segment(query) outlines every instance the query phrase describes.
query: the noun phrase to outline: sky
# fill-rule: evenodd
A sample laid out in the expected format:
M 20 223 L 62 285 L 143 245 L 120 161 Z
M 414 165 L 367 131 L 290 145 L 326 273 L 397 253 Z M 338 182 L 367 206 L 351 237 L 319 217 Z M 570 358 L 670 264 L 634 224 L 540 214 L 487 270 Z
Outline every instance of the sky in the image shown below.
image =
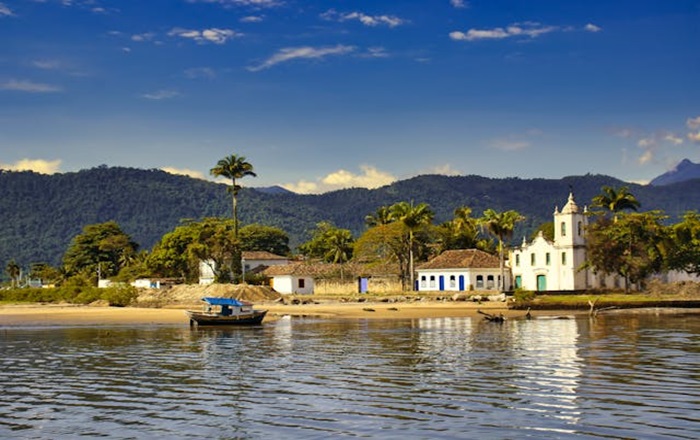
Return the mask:
M 373 188 L 422 174 L 479 175 L 488 177 L 553 178 L 590 173 L 610 175 L 629 182 L 645 183 L 670 169 L 684 158 L 700 163 L 700 0 L 364 0 L 0 0 L 0 169 L 31 170 L 44 173 L 71 172 L 103 165 L 156 169 L 207 179 L 218 160 L 229 155 L 244 156 L 258 175 L 241 181 L 244 186 L 281 186 L 300 193 L 317 193 L 349 187 Z

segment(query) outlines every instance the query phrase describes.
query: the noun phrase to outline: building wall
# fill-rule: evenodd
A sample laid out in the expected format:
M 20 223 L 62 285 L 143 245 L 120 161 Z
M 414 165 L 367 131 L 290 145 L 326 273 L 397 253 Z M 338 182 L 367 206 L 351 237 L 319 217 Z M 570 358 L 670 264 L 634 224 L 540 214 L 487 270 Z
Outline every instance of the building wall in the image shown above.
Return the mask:
M 418 291 L 498 291 L 498 280 L 501 275 L 499 268 L 486 268 L 482 269 L 451 269 L 417 270 Z M 510 278 L 507 269 L 505 272 L 506 287 L 510 284 Z M 463 286 L 460 285 L 460 277 L 463 277 Z
M 286 275 L 272 276 L 271 286 L 273 289 L 281 294 L 314 294 L 314 282 L 313 278 L 309 277 Z

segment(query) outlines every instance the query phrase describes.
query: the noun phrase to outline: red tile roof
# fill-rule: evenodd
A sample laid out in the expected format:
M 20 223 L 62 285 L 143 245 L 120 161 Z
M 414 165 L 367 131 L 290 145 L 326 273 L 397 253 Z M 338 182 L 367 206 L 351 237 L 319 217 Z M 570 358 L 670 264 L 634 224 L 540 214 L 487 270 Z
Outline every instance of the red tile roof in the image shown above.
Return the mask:
M 288 260 L 288 258 L 274 254 L 270 252 L 264 251 L 242 251 L 242 257 L 246 260 Z
M 419 266 L 417 269 L 451 269 L 474 268 L 499 268 L 499 261 L 498 257 L 477 249 L 466 249 L 462 250 L 450 250 L 446 251 L 429 261 Z

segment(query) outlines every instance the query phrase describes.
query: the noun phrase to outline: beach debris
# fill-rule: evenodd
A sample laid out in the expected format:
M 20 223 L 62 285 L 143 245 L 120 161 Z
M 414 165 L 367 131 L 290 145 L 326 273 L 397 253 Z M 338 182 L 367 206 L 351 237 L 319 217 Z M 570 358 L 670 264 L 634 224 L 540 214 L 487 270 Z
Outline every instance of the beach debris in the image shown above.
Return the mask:
M 376 309 L 366 307 L 366 308 L 361 309 L 364 311 L 370 312 L 374 312 L 375 310 Z
M 388 308 L 387 310 L 392 311 L 398 311 L 399 309 L 395 307 L 390 307 L 392 308 Z
M 503 323 L 506 319 L 506 317 L 501 313 L 497 314 L 499 315 L 491 314 L 487 313 L 480 310 L 477 310 L 478 313 L 484 315 L 484 319 L 490 322 Z

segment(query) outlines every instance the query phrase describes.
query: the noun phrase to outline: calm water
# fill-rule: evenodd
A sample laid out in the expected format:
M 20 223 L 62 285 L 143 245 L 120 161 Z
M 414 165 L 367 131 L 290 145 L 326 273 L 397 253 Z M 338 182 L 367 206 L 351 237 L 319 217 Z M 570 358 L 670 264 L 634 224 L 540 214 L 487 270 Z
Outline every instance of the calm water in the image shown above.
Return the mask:
M 0 391 L 0 438 L 54 439 L 59 438 L 328 438 L 332 437 L 407 438 L 495 438 L 499 439 L 544 438 L 672 438 L 699 439 L 700 433 L 700 315 L 615 314 L 596 318 L 513 320 L 500 325 L 466 317 L 392 321 L 285 318 L 254 328 L 194 329 L 188 327 L 0 328 Z

